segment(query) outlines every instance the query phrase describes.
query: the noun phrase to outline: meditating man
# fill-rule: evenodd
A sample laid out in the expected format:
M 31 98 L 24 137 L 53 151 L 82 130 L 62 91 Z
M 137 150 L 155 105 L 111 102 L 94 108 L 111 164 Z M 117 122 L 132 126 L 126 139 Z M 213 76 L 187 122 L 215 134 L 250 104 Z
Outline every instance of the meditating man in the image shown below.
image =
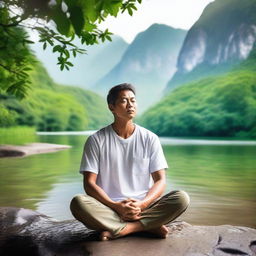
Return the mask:
M 173 191 L 161 197 L 166 185 L 165 170 L 168 166 L 161 146 L 158 138 L 155 134 L 133 122 L 137 109 L 137 105 L 135 95 L 135 90 L 133 86 L 125 83 L 113 87 L 109 92 L 107 98 L 108 106 L 114 117 L 114 122 L 110 125 L 98 131 L 89 137 L 85 144 L 80 168 L 80 172 L 84 177 L 84 187 L 86 194 L 81 194 L 77 195 L 72 199 L 70 207 L 75 218 L 91 229 L 101 231 L 100 240 L 108 240 L 127 235 L 134 232 L 144 231 L 154 233 L 157 237 L 164 238 L 168 235 L 168 228 L 164 225 L 173 220 L 187 209 L 189 202 L 189 197 L 185 191 Z

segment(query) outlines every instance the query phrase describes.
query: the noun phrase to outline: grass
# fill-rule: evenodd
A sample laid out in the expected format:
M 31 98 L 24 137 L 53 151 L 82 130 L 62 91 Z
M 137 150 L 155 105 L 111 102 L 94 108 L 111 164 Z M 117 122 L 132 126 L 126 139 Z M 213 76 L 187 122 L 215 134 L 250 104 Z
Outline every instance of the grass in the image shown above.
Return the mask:
M 35 127 L 21 126 L 14 126 L 10 127 L 0 127 L 0 137 L 5 137 L 21 135 L 34 135 L 36 133 L 36 129 Z
M 19 145 L 23 145 L 27 143 L 31 143 L 36 142 L 38 141 L 38 137 L 36 134 L 36 129 L 35 127 L 21 126 L 13 126 L 11 127 L 0 127 L 0 145 L 3 144 Z

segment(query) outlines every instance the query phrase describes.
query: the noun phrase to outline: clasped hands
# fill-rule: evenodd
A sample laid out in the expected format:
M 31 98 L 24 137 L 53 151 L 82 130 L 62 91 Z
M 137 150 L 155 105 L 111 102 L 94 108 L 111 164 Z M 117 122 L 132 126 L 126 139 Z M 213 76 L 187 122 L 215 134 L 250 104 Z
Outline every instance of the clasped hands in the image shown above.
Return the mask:
M 115 210 L 121 218 L 122 220 L 127 221 L 133 221 L 141 219 L 141 214 L 143 206 L 143 202 L 132 198 L 128 198 L 126 199 L 115 203 Z

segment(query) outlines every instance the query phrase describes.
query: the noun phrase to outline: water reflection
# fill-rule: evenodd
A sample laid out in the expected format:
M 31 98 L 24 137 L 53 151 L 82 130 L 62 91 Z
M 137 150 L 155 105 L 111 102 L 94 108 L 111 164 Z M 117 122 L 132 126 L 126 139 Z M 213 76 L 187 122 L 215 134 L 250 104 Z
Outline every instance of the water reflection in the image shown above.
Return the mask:
M 191 199 L 191 204 L 188 212 L 185 214 L 184 219 L 195 224 L 213 225 L 226 224 L 230 224 L 250 226 L 256 227 L 256 200 L 255 202 L 256 182 L 255 176 L 256 168 L 256 161 L 255 159 L 256 147 L 248 146 L 235 146 L 231 145 L 223 146 L 212 146 L 200 145 L 176 146 L 171 147 L 166 145 L 164 148 L 168 161 L 171 167 L 168 171 L 168 182 L 173 184 L 173 188 L 181 188 L 189 192 Z
M 193 224 L 207 225 L 230 224 L 256 227 L 256 204 L 255 200 L 256 190 L 256 181 L 255 177 L 256 167 L 256 146 L 250 145 L 223 145 L 184 143 L 178 144 L 176 140 L 174 144 L 164 143 L 164 151 L 170 168 L 167 172 L 168 185 L 166 190 L 181 189 L 186 190 L 191 196 L 191 205 L 188 210 L 182 217 L 182 219 Z M 0 205 L 22 207 L 34 209 L 57 219 L 67 219 L 72 217 L 69 210 L 69 202 L 75 193 L 83 193 L 82 182 L 82 176 L 78 173 L 81 157 L 86 136 L 82 135 L 73 136 L 69 135 L 58 136 L 54 135 L 39 135 L 32 138 L 18 138 L 19 142 L 43 142 L 72 145 L 71 149 L 45 154 L 33 155 L 23 158 L 6 158 L 0 159 Z M 11 143 L 12 139 L 6 139 L 0 143 Z
M 69 181 L 65 180 L 67 181 L 62 181 L 62 183 L 58 183 L 54 184 L 53 188 L 47 193 L 45 198 L 36 204 L 36 207 L 38 211 L 43 213 L 47 213 L 47 215 L 52 216 L 55 218 L 59 220 L 63 220 L 73 218 L 73 217 L 70 211 L 69 206 L 71 200 L 75 194 L 84 193 L 83 189 L 83 185 L 81 180 L 77 181 Z

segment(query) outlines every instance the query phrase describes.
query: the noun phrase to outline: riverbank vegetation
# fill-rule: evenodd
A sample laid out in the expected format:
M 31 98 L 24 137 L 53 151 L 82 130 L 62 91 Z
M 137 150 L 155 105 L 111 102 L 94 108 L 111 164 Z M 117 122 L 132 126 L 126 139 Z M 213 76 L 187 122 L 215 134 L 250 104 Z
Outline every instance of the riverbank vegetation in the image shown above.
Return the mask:
M 8 127 L 20 125 L 32 126 L 41 131 L 71 131 L 91 129 L 97 129 L 102 125 L 109 123 L 111 117 L 104 100 L 99 96 L 91 91 L 87 91 L 81 88 L 70 86 L 57 85 L 49 76 L 45 69 L 40 62 L 34 59 L 34 66 L 30 73 L 32 89 L 29 92 L 29 96 L 21 100 L 19 100 L 14 96 L 3 93 L 0 96 L 0 127 Z
M 256 138 L 256 77 L 255 73 L 256 67 L 256 55 L 254 50 L 246 61 L 234 69 L 234 70 L 223 75 L 210 77 L 189 83 L 181 86 L 173 91 L 157 104 L 146 112 L 140 120 L 143 125 L 161 136 L 203 136 L 226 137 L 245 137 Z
M 36 132 L 35 127 L 21 126 L 13 126 L 11 127 L 0 127 L 0 137 L 6 137 L 20 135 L 34 135 Z
M 4 144 L 13 145 L 23 145 L 27 143 L 31 143 L 39 141 L 38 140 L 38 136 L 36 133 L 36 129 L 35 127 L 23 126 L 12 126 L 10 127 L 0 127 L 0 145 Z

